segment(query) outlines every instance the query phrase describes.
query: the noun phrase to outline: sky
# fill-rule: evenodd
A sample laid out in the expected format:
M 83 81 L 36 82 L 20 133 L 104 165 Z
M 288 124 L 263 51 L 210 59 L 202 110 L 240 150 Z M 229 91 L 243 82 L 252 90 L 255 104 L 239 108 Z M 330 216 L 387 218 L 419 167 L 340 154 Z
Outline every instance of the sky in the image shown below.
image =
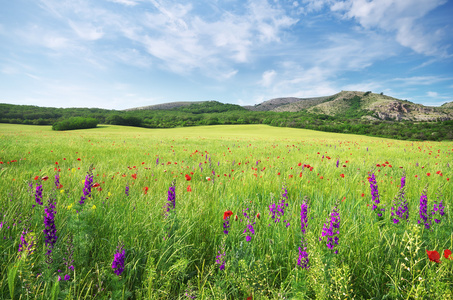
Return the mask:
M 372 91 L 426 105 L 438 106 L 453 99 L 453 0 L 252 0 L 190 0 L 182 1 L 166 0 L 5 0 L 0 3 L 0 103 L 21 104 L 54 107 L 94 107 L 118 110 L 175 101 L 202 101 L 211 100 L 242 105 L 253 105 L 276 97 L 311 97 L 332 95 L 343 90 Z

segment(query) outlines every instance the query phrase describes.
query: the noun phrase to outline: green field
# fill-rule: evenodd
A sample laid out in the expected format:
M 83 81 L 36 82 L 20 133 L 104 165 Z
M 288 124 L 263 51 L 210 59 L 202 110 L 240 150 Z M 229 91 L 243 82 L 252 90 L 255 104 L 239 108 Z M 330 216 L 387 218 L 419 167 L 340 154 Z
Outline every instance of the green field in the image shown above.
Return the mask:
M 48 126 L 0 124 L 0 223 L 0 299 L 221 299 L 344 299 L 453 299 L 453 261 L 444 257 L 444 249 L 453 249 L 451 205 L 453 190 L 451 186 L 453 142 L 414 142 L 259 125 L 241 125 L 152 129 L 102 125 L 95 129 L 55 132 Z M 340 221 L 338 243 L 330 250 L 326 245 L 326 237 L 319 239 L 334 205 L 338 209 Z M 54 225 L 57 239 L 45 245 L 44 220 L 49 203 L 55 203 Z M 407 200 L 409 218 L 394 225 L 392 213 L 396 211 L 398 198 Z M 124 248 L 124 271 L 118 276 L 111 267 L 119 244 Z M 375 174 L 380 202 L 375 211 L 368 178 Z M 305 197 L 309 205 L 306 232 L 301 232 L 301 206 Z M 308 255 L 308 270 L 297 265 L 302 239 Z M 428 220 L 420 223 L 420 199 L 426 190 Z M 167 199 L 173 180 L 175 184 L 175 209 Z M 36 204 L 36 190 L 42 185 L 43 205 Z M 430 262 L 426 250 L 439 252 L 441 257 Z M 405 174 L 406 180 L 403 199 L 400 191 L 401 179 Z M 90 169 L 94 182 L 85 181 Z M 223 223 L 227 220 L 230 227 L 225 235 Z M 224 220 L 225 211 L 232 211 L 232 216 Z M 59 173 L 59 187 L 53 181 Z M 90 190 L 83 204 L 78 202 Z M 273 202 L 278 209 L 271 212 Z

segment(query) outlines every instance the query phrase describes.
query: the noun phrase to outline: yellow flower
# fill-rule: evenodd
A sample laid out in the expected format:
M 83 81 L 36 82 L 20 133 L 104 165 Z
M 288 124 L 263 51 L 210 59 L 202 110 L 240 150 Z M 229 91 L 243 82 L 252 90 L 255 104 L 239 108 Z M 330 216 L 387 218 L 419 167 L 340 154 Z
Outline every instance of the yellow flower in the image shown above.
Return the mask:
M 75 168 L 72 168 L 71 172 L 73 173 L 77 170 Z
M 92 207 L 93 210 L 97 208 L 96 207 L 94 204 Z
M 64 190 L 62 189 L 61 188 L 60 193 L 64 193 Z
M 109 191 L 108 193 L 108 197 L 110 197 L 112 195 Z
M 72 208 L 73 204 L 71 204 L 66 208 L 69 210 Z

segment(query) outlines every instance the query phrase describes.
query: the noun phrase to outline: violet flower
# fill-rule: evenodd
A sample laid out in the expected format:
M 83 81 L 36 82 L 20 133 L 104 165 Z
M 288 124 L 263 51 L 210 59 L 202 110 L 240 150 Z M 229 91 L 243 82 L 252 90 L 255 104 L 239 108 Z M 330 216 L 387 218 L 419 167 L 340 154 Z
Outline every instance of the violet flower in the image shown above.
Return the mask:
M 272 203 L 269 207 L 271 217 L 274 221 L 274 223 L 278 223 L 284 215 L 285 213 L 285 208 L 288 207 L 288 203 L 284 200 L 288 200 L 287 190 L 286 187 L 281 188 L 284 190 L 278 203 L 278 206 L 276 203 Z M 286 225 L 286 227 L 290 226 L 290 225 L 289 221 Z M 286 223 L 288 221 L 286 220 L 282 220 Z
M 55 180 L 54 182 L 57 189 L 60 188 L 60 183 L 59 178 L 60 180 L 60 175 L 57 173 L 55 176 Z
M 126 185 L 125 190 L 126 197 L 127 196 L 129 196 L 129 185 Z
M 224 234 L 228 234 L 229 233 L 228 228 L 230 227 L 229 220 L 230 217 L 227 217 L 224 221 L 223 225 L 224 229 Z
M 20 237 L 20 241 L 19 245 L 18 252 L 22 252 L 26 254 L 27 255 L 33 254 L 35 244 L 34 235 L 30 234 L 33 230 L 30 230 L 28 226 L 23 229 L 23 230 Z M 21 257 L 19 254 L 19 258 Z
M 428 205 L 427 196 L 427 186 L 426 186 L 422 193 L 421 197 L 420 198 L 419 215 L 421 220 L 418 220 L 418 224 L 424 224 L 424 225 L 426 229 L 430 229 L 431 225 L 431 221 L 428 212 L 428 208 L 427 203 Z
M 369 180 L 372 198 L 372 200 L 374 203 L 372 209 L 373 210 L 378 209 L 378 206 L 380 202 L 379 196 L 378 187 L 374 173 L 369 178 Z M 378 217 L 382 217 L 382 213 L 378 211 L 377 210 L 377 215 Z M 379 210 L 383 212 L 386 210 L 383 208 Z
M 39 181 L 36 187 L 35 192 L 35 200 L 38 205 L 43 205 L 43 199 L 42 192 L 43 190 L 42 183 L 43 182 Z
M 326 244 L 329 249 L 333 250 L 336 244 L 337 245 L 338 245 L 339 237 L 338 237 L 340 233 L 339 231 L 340 225 L 340 215 L 337 207 L 338 205 L 337 203 L 334 208 L 333 208 L 329 218 L 328 218 L 324 224 L 322 232 L 322 236 L 318 240 L 321 241 L 323 237 L 327 237 L 327 242 Z M 338 250 L 335 250 L 334 253 L 338 255 Z
M 443 204 L 442 196 L 441 191 L 442 186 L 440 187 L 439 188 L 437 194 L 437 198 L 435 201 L 432 213 L 434 220 L 438 225 L 441 221 L 442 216 L 443 217 L 445 213 L 444 211 L 445 207 Z M 436 217 L 436 213 L 440 215 L 440 217 Z
M 93 177 L 92 168 L 91 166 L 89 170 L 87 173 L 83 190 L 83 196 L 82 196 L 80 201 L 79 202 L 80 204 L 84 204 L 86 199 L 91 196 L 91 190 L 93 183 Z
M 124 266 L 125 250 L 124 250 L 122 245 L 119 244 L 117 247 L 117 250 L 114 256 L 114 259 L 111 266 L 114 272 L 117 276 L 120 276 L 124 270 Z
M 400 221 L 405 220 L 409 223 L 409 212 L 408 203 L 405 198 L 405 181 L 406 177 L 404 175 L 401 179 L 401 186 L 399 191 L 396 197 L 397 200 L 394 200 L 394 207 L 391 208 L 392 212 L 391 211 L 392 220 L 394 224 L 398 224 Z
M 220 271 L 225 269 L 225 257 L 226 255 L 225 250 L 225 246 L 223 243 L 220 247 L 220 251 L 219 249 L 218 254 L 216 257 L 216 262 L 219 266 Z
M 166 208 L 167 206 L 166 212 L 168 212 L 172 209 L 175 209 L 175 197 L 176 199 L 175 190 L 175 181 L 173 181 L 167 193 L 168 194 Z
M 44 228 L 43 232 L 45 236 L 45 244 L 48 248 L 46 255 L 50 255 L 58 238 L 56 234 L 55 217 L 56 214 L 55 207 L 56 202 L 53 202 L 56 200 L 51 197 L 50 197 L 44 211 L 45 211 L 44 222 L 45 230 Z
M 301 215 L 300 213 L 301 221 L 301 230 L 302 234 L 301 243 L 301 247 L 297 248 L 299 249 L 299 255 L 297 265 L 301 267 L 301 268 L 308 269 L 309 267 L 309 261 L 308 254 L 306 251 L 307 247 L 306 246 L 306 242 L 304 236 L 306 232 L 308 221 L 308 199 L 306 196 L 301 206 Z

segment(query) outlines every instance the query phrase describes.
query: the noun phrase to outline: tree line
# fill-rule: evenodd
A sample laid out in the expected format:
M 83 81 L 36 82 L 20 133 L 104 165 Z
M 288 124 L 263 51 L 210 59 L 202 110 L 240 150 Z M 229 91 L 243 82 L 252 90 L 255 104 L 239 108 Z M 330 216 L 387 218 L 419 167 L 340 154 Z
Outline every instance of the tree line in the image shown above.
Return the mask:
M 361 117 L 374 114 L 360 108 L 360 96 L 349 99 L 349 109 L 344 113 L 333 116 L 308 112 L 304 110 L 296 112 L 251 111 L 235 104 L 225 104 L 214 101 L 203 102 L 166 110 L 142 110 L 122 111 L 93 108 L 51 108 L 22 105 L 0 104 L 0 123 L 44 125 L 53 125 L 53 130 L 66 130 L 96 127 L 97 124 L 106 124 L 152 128 L 167 128 L 208 125 L 247 124 L 266 124 L 271 126 L 301 128 L 331 132 L 357 134 L 384 137 L 407 140 L 453 140 L 453 121 L 422 122 L 402 121 L 386 121 L 365 119 Z

